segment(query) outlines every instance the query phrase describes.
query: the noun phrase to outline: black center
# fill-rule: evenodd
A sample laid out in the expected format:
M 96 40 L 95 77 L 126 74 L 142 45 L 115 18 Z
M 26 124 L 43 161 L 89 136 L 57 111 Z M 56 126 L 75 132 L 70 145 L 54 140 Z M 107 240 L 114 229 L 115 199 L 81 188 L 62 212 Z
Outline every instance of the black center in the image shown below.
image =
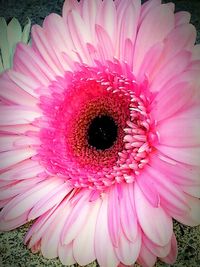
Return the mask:
M 89 145 L 99 150 L 104 150 L 109 148 L 112 147 L 117 138 L 117 134 L 118 128 L 113 118 L 107 115 L 103 115 L 94 118 L 91 123 L 88 130 L 88 141 Z

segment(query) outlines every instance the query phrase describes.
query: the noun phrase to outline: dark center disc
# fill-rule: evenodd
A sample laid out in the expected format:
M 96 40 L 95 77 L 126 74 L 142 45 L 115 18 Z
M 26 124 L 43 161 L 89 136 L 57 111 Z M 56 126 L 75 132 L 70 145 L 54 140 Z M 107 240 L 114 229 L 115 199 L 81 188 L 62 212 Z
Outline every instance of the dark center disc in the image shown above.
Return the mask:
M 109 148 L 112 147 L 117 138 L 118 127 L 112 117 L 111 117 L 107 115 L 101 115 L 103 116 L 98 116 L 94 118 L 89 126 L 88 131 L 88 144 L 93 147 L 99 150 L 104 150 Z

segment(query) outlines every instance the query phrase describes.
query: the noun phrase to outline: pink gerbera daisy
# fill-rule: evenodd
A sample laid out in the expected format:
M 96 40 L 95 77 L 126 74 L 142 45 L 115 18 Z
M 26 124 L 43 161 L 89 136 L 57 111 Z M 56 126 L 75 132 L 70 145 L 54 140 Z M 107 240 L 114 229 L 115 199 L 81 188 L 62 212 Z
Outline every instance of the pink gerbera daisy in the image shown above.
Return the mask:
M 174 4 L 161 4 L 161 0 L 151 0 L 142 5 L 139 0 L 94 1 L 90 0 L 75 1 L 69 0 L 64 3 L 62 17 L 56 14 L 51 14 L 44 20 L 43 27 L 36 25 L 32 27 L 32 46 L 18 43 L 13 62 L 13 68 L 3 73 L 0 78 L 1 95 L 0 116 L 0 163 L 1 169 L 0 192 L 0 203 L 3 208 L 0 214 L 0 230 L 5 231 L 13 229 L 29 221 L 37 219 L 26 236 L 25 242 L 33 252 L 41 251 L 44 257 L 51 258 L 59 257 L 63 264 L 70 265 L 76 262 L 81 265 L 85 265 L 95 260 L 103 267 L 131 265 L 137 262 L 143 266 L 153 266 L 158 258 L 170 264 L 175 261 L 177 253 L 176 237 L 173 233 L 172 217 L 184 224 L 194 226 L 200 224 L 200 69 L 200 46 L 195 44 L 196 34 L 195 28 L 189 23 L 190 15 L 186 12 L 174 13 Z

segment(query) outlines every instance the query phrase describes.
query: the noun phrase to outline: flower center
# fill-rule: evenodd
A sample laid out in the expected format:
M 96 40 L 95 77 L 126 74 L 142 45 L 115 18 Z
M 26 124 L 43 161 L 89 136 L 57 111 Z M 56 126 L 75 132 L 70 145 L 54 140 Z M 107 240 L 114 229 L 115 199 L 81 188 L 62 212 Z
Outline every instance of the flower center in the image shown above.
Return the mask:
M 104 150 L 109 148 L 112 147 L 117 138 L 118 127 L 112 117 L 107 115 L 101 115 L 103 116 L 98 116 L 93 119 L 90 124 L 88 130 L 88 144 L 98 150 Z
M 43 116 L 40 121 L 40 137 L 43 145 L 39 148 L 38 155 L 40 161 L 45 167 L 48 173 L 58 175 L 69 181 L 73 187 L 78 188 L 84 187 L 97 189 L 101 191 L 115 183 L 131 183 L 148 162 L 155 136 L 154 124 L 149 113 L 152 97 L 145 84 L 138 85 L 131 72 L 126 73 L 113 71 L 102 66 L 97 68 L 84 66 L 80 66 L 80 70 L 73 73 L 69 72 L 63 78 L 59 77 L 49 88 L 48 94 L 40 98 L 40 106 L 43 111 Z

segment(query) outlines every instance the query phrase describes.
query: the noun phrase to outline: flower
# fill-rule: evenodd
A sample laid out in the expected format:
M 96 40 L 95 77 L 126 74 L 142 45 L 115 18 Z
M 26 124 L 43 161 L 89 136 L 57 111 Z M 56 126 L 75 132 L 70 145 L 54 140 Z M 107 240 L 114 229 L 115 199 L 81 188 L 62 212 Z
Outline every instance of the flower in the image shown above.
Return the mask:
M 28 43 L 31 23 L 30 19 L 28 19 L 28 21 L 24 27 L 23 32 L 19 22 L 16 18 L 12 18 L 12 19 L 7 26 L 5 19 L 1 17 L 0 18 L 0 68 L 0 73 L 12 67 L 12 63 L 15 49 L 17 43 L 19 42 Z
M 52 13 L 45 19 L 42 27 L 36 25 L 32 26 L 32 45 L 18 44 L 13 62 L 13 68 L 3 73 L 0 78 L 1 92 L 0 120 L 1 134 L 1 144 L 0 163 L 1 167 L 0 198 L 2 209 L 0 216 L 0 230 L 5 231 L 13 229 L 29 221 L 37 219 L 27 234 L 25 242 L 33 252 L 41 251 L 44 257 L 51 258 L 59 257 L 63 264 L 70 265 L 76 262 L 83 266 L 97 259 L 100 266 L 116 266 L 131 265 L 136 261 L 143 266 L 153 266 L 158 258 L 167 263 L 171 264 L 176 260 L 177 250 L 176 238 L 173 232 L 172 217 L 184 224 L 194 226 L 200 224 L 200 87 L 199 73 L 200 67 L 200 53 L 199 46 L 195 45 L 196 33 L 195 28 L 189 23 L 190 15 L 186 12 L 174 13 L 173 3 L 163 4 L 158 0 L 149 1 L 142 5 L 139 0 L 94 1 L 87 0 L 78 2 L 69 0 L 64 3 L 62 17 Z

